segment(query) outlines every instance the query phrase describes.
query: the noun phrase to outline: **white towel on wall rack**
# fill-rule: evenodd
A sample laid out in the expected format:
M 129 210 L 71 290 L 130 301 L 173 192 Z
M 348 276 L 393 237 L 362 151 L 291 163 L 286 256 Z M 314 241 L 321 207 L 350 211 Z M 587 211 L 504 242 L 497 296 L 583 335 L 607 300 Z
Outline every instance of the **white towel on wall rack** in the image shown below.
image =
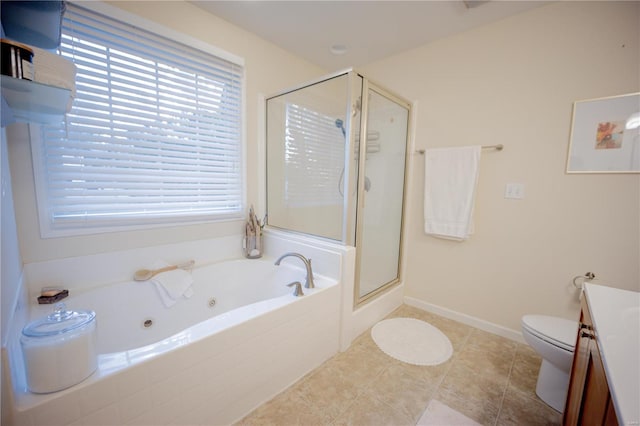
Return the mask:
M 481 151 L 481 145 L 464 147 L 429 149 L 425 150 L 424 215 L 424 230 L 426 234 L 436 237 L 461 241 L 468 239 L 473 230 L 473 213 L 479 170 L 479 163 Z

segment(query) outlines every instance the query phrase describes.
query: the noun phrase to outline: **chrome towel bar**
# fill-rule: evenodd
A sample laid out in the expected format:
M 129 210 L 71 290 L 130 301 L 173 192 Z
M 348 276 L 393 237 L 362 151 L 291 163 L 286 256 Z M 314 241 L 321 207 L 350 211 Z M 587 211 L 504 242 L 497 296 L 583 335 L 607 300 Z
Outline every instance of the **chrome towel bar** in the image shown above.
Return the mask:
M 500 151 L 504 149 L 504 145 L 502 144 L 498 144 L 496 145 L 490 145 L 482 146 L 482 149 L 494 149 Z M 425 149 L 418 149 L 420 150 L 416 150 L 415 153 L 423 155 L 425 153 Z

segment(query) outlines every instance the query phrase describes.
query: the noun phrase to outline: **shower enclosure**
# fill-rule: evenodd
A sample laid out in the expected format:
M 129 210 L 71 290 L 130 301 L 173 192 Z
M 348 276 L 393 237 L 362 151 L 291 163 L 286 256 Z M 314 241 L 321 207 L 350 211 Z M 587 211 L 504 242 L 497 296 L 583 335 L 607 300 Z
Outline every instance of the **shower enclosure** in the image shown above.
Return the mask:
M 355 305 L 359 305 L 400 281 L 403 215 L 410 106 L 408 102 L 380 87 L 355 71 L 348 70 L 266 99 L 267 216 L 269 226 L 310 234 L 338 241 L 356 247 Z

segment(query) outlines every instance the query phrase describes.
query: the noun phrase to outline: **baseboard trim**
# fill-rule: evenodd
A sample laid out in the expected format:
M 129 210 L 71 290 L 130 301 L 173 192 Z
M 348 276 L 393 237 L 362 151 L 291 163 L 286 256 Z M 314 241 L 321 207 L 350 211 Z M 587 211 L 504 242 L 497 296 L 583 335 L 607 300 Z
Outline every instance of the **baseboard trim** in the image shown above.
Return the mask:
M 405 295 L 404 300 L 405 304 L 442 316 L 474 327 L 509 339 L 521 343 L 525 343 L 521 332 L 504 327 L 475 317 L 455 311 L 411 297 Z

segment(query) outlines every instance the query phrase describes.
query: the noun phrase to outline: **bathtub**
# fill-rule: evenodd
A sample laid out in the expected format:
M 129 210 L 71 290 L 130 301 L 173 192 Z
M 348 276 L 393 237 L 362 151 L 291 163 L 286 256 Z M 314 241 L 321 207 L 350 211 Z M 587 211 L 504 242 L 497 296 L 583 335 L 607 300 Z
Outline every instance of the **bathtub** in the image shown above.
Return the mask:
M 275 267 L 272 260 L 230 260 L 192 269 L 194 296 L 181 300 L 168 309 L 164 306 L 152 282 L 127 281 L 85 290 L 70 290 L 71 296 L 63 300 L 68 309 L 90 309 L 96 312 L 97 330 L 98 370 L 86 380 L 66 390 L 44 395 L 27 392 L 24 373 L 20 374 L 20 361 L 15 355 L 12 364 L 15 399 L 14 423 L 23 425 L 56 424 L 226 424 L 236 421 L 338 352 L 340 329 L 340 292 L 338 280 L 314 273 L 315 289 L 304 289 L 305 295 L 297 298 L 287 284 L 296 281 L 304 283 L 305 271 L 294 257 Z M 31 305 L 29 319 L 34 319 L 51 313 L 52 305 Z
M 194 297 L 180 300 L 170 308 L 165 308 L 151 280 L 142 282 L 130 281 L 83 291 L 61 301 L 72 310 L 89 309 L 95 311 L 98 325 L 98 337 L 97 352 L 107 358 L 113 358 L 107 354 L 131 351 L 136 354 L 142 351 L 156 353 L 158 348 L 168 347 L 166 340 L 174 342 L 201 336 L 195 333 L 194 329 L 218 330 L 232 323 L 231 319 L 250 318 L 268 309 L 288 303 L 296 299 L 289 296 L 293 291 L 285 285 L 295 281 L 304 282 L 304 271 L 288 265 L 277 266 L 271 261 L 242 259 L 222 262 L 192 269 Z M 37 318 L 50 314 L 52 305 L 33 305 L 30 317 Z M 319 289 L 327 286 L 326 278 L 319 277 Z M 236 309 L 240 312 L 215 318 Z

